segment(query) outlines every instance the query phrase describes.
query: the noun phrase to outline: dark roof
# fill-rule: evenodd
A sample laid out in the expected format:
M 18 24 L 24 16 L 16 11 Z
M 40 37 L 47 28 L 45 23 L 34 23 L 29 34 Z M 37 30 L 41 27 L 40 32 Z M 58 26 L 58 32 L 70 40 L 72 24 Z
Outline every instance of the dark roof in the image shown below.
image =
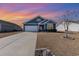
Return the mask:
M 46 20 L 40 23 L 41 24 L 51 23 L 55 24 L 57 23 L 52 20 Z
M 50 22 L 48 23 L 52 23 L 56 24 L 57 23 L 52 20 L 48 20 L 43 18 L 44 17 L 38 16 L 34 18 L 29 21 L 24 23 L 25 24 L 44 24 Z
M 6 23 L 16 25 L 16 24 L 6 21 L 2 20 L 0 20 L 0 23 Z
M 48 20 L 47 24 L 49 21 L 49 23 L 53 23 L 56 24 L 56 22 L 52 20 Z
M 49 20 L 45 20 L 41 22 L 39 22 L 43 24 L 44 23 L 48 21 Z
M 18 25 L 7 21 L 1 20 L 0 19 L 0 23 L 5 23 L 18 27 L 19 29 L 23 29 Z
M 39 16 L 36 17 L 25 23 L 38 23 L 44 20 L 43 17 Z

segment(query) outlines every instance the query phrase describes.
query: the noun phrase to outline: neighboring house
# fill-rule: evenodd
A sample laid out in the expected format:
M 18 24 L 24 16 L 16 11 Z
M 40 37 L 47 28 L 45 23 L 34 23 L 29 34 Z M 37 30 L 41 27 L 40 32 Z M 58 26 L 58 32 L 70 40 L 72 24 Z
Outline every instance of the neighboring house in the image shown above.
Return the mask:
M 14 31 L 18 31 L 22 30 L 20 26 L 17 25 L 6 21 L 0 20 L 0 32 L 7 32 Z
M 55 32 L 56 30 L 56 22 L 55 22 L 51 20 L 47 20 L 39 16 L 37 18 L 36 16 L 33 20 L 32 18 L 31 20 L 24 23 L 24 30 L 27 31 L 35 32 L 44 31 L 51 31 Z
M 77 21 L 68 21 L 70 22 L 68 28 L 69 28 L 68 31 L 70 31 L 79 32 L 79 22 Z M 63 22 L 56 27 L 57 31 L 65 31 L 65 29 L 64 22 Z

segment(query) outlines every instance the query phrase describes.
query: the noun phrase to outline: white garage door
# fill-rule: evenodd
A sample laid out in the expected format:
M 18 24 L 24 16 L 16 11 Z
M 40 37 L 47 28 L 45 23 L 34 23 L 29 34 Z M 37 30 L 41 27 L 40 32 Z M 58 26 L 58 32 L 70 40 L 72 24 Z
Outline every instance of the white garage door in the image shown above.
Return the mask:
M 25 26 L 25 31 L 33 31 L 34 32 L 38 31 L 38 26 Z
M 71 23 L 69 26 L 69 31 L 78 31 L 79 33 L 79 24 L 77 23 Z

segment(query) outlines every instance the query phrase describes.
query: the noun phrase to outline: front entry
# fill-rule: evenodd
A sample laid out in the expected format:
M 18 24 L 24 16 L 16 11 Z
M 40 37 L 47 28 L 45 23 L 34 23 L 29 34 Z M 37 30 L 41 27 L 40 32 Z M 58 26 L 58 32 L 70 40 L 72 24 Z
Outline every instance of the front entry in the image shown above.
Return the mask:
M 44 25 L 40 25 L 39 27 L 39 31 L 44 31 Z

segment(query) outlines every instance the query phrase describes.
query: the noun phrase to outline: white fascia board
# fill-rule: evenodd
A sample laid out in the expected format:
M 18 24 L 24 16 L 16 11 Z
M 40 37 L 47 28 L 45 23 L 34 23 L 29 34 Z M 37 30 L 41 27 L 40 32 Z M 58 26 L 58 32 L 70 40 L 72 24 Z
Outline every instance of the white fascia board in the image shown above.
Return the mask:
M 45 21 L 47 22 L 44 22 L 45 25 L 48 21 Z
M 47 20 L 44 20 L 38 23 L 39 24 L 40 24 L 45 21 Z

